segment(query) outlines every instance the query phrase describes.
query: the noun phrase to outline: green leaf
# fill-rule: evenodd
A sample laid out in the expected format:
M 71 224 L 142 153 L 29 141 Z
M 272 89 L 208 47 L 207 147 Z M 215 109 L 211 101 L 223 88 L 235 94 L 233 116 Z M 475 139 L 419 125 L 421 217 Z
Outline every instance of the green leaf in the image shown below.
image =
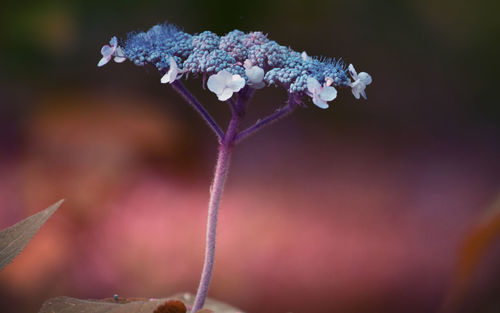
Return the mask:
M 31 216 L 12 226 L 5 229 L 0 232 L 0 271 L 13 260 L 24 248 L 41 227 L 53 213 L 57 210 L 64 200 L 61 200 L 44 210 Z
M 184 293 L 182 294 L 177 294 L 171 297 L 160 299 L 147 299 L 143 298 L 115 299 L 111 298 L 100 300 L 84 300 L 67 297 L 58 297 L 47 300 L 42 306 L 39 313 L 127 313 L 133 313 L 178 312 L 173 310 L 169 310 L 163 306 L 170 300 L 179 300 L 186 304 L 187 307 L 192 307 L 194 300 L 194 296 L 190 294 Z M 212 299 L 207 299 L 204 307 L 218 313 L 241 313 L 242 311 L 226 304 Z

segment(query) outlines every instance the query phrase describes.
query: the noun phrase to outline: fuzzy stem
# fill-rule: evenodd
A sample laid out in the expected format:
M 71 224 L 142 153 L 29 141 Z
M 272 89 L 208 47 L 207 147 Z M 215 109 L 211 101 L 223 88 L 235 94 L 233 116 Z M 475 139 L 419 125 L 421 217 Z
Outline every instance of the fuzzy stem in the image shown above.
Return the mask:
M 205 255 L 204 264 L 200 281 L 194 304 L 191 312 L 195 312 L 199 310 L 203 307 L 207 294 L 213 270 L 215 254 L 216 232 L 218 210 L 223 190 L 229 167 L 232 152 L 234 145 L 234 141 L 242 116 L 238 114 L 233 113 L 232 117 L 225 135 L 220 143 L 218 157 L 213 180 L 210 190 L 210 197 L 207 223 L 206 240 Z
M 292 95 L 290 95 L 286 106 L 279 109 L 270 115 L 263 119 L 259 121 L 253 125 L 237 134 L 235 140 L 235 144 L 255 133 L 264 127 L 269 125 L 292 113 L 296 109 L 297 105 Z
M 205 121 L 215 133 L 217 137 L 219 142 L 221 142 L 224 136 L 224 133 L 215 121 L 208 112 L 203 106 L 185 86 L 178 80 L 176 80 L 170 85 L 182 96 L 183 96 L 186 101 L 191 104 L 191 105 L 202 117 Z

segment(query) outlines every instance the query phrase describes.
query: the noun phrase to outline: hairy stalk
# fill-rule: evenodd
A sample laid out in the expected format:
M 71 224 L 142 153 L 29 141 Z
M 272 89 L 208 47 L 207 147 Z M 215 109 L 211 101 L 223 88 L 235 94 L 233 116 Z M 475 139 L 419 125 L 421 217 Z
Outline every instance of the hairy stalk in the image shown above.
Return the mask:
M 286 106 L 279 109 L 270 115 L 254 124 L 254 125 L 237 134 L 235 139 L 235 143 L 239 143 L 242 140 L 250 136 L 260 130 L 264 127 L 270 125 L 288 115 L 292 113 L 296 109 L 297 105 L 295 100 L 292 95 L 290 95 Z
M 191 312 L 194 313 L 202 308 L 206 299 L 213 271 L 215 257 L 216 231 L 218 215 L 218 211 L 222 195 L 229 168 L 230 161 L 233 149 L 237 142 L 265 126 L 287 115 L 293 111 L 297 104 L 293 96 L 289 97 L 287 106 L 268 117 L 242 133 L 238 134 L 239 125 L 245 114 L 247 104 L 253 95 L 254 90 L 250 88 L 245 88 L 239 92 L 237 101 L 230 99 L 229 101 L 232 113 L 232 117 L 225 134 L 220 142 L 217 162 L 213 180 L 210 190 L 210 196 L 207 223 L 206 237 L 205 258 L 201 277 L 193 307 Z
M 242 116 L 234 112 L 225 135 L 220 143 L 218 157 L 213 180 L 210 190 L 210 197 L 207 223 L 205 255 L 204 264 L 200 281 L 194 304 L 191 312 L 195 312 L 199 310 L 203 307 L 207 294 L 213 270 L 215 254 L 216 232 L 218 214 L 218 210 L 221 198 L 229 167 L 232 152 L 234 145 L 234 141 Z
M 202 117 L 205 121 L 215 133 L 220 143 L 223 140 L 224 134 L 222 130 L 208 112 L 192 93 L 187 90 L 184 85 L 179 80 L 175 80 L 171 85 L 181 96 L 183 96 L 186 101 L 191 104 L 191 105 Z

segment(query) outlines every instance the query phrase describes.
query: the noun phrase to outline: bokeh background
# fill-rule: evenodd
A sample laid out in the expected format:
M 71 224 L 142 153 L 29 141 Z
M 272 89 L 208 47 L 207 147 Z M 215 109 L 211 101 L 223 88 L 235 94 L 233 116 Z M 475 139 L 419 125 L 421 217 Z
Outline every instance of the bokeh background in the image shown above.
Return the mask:
M 467 236 L 496 216 L 494 202 L 500 190 L 500 110 L 497 96 L 500 46 L 500 2 L 491 0 L 469 1 L 434 0 L 382 1 L 201 1 L 82 1 L 6 1 L 0 7 L 0 228 L 7 227 L 65 197 L 65 203 L 18 258 L 0 274 L 0 312 L 36 312 L 46 298 L 63 295 L 81 298 L 132 297 L 161 297 L 196 289 L 202 264 L 208 190 L 216 155 L 216 141 L 207 127 L 170 87 L 159 84 L 160 73 L 124 63 L 97 68 L 101 47 L 114 35 L 124 38 L 129 31 L 145 30 L 159 22 L 169 21 L 192 33 L 210 30 L 222 34 L 236 28 L 245 31 L 262 30 L 279 43 L 310 54 L 339 57 L 372 74 L 374 81 L 367 89 L 368 101 L 356 101 L 349 90 L 342 90 L 330 109 L 323 111 L 312 104 L 237 146 L 221 209 L 215 272 L 209 295 L 251 313 L 304 312 L 437 312 L 458 282 L 462 287 L 455 300 L 458 312 L 500 312 L 500 240 L 494 238 L 498 228 L 489 228 L 484 238 L 475 241 Z M 286 95 L 282 89 L 266 88 L 255 95 L 247 116 L 247 126 L 284 103 Z M 229 109 L 210 92 L 202 90 L 200 79 L 186 83 L 223 125 L 228 121 Z M 470 265 L 460 274 L 462 262 Z

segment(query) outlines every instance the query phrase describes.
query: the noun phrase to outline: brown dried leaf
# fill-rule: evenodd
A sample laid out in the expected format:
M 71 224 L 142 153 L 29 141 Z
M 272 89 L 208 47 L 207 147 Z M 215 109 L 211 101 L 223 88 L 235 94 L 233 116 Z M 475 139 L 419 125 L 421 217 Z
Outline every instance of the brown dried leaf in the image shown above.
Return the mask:
M 451 287 L 442 305 L 440 312 L 454 312 L 458 307 L 461 300 L 466 292 L 471 281 L 484 256 L 493 242 L 500 239 L 500 195 L 487 212 L 484 217 L 475 223 L 465 237 L 460 248 L 458 259 L 454 275 L 452 280 Z
M 197 313 L 215 313 L 211 310 L 207 309 L 202 309 L 196 312 Z
M 40 313 L 153 313 L 160 307 L 164 305 L 167 299 L 158 299 L 129 301 L 130 299 L 114 301 L 109 299 L 101 300 L 84 300 L 66 297 L 58 297 L 47 300 L 43 305 L 39 312 Z M 180 311 L 161 311 L 159 312 L 178 313 L 183 313 Z
M 205 302 L 204 307 L 196 313 L 201 313 L 199 312 L 206 313 L 243 313 L 243 311 L 239 309 L 222 302 L 213 299 L 207 298 Z M 176 298 L 181 300 L 187 305 L 188 309 L 192 307 L 194 303 L 195 296 L 189 293 L 180 293 L 173 296 L 172 298 Z
M 52 214 L 57 210 L 64 200 L 61 200 L 44 210 L 31 216 L 12 226 L 5 229 L 0 232 L 0 270 L 10 263 L 24 248 Z
M 187 293 L 181 293 L 165 299 L 149 299 L 139 298 L 117 299 L 109 298 L 101 300 L 84 300 L 66 297 L 57 297 L 46 301 L 38 313 L 184 313 L 189 312 L 186 307 L 190 308 L 194 300 L 194 296 Z M 242 313 L 242 311 L 221 302 L 210 299 L 207 299 L 203 312 L 231 313 Z

